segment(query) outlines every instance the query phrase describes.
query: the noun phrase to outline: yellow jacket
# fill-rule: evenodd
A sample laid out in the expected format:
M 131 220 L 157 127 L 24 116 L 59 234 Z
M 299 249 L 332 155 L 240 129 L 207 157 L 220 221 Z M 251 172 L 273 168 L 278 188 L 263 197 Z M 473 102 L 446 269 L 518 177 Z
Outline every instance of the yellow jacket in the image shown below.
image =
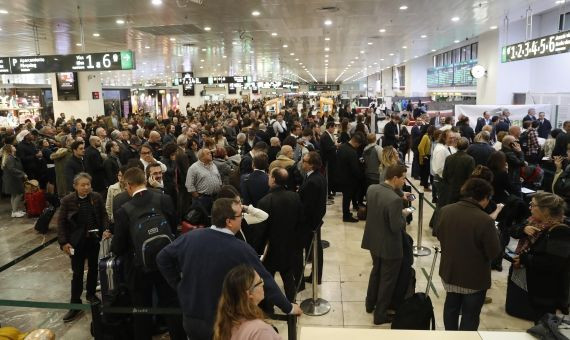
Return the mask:
M 427 133 L 422 138 L 418 147 L 419 155 L 419 161 L 420 165 L 423 165 L 424 159 L 424 157 L 426 157 L 430 156 L 431 148 L 431 140 Z

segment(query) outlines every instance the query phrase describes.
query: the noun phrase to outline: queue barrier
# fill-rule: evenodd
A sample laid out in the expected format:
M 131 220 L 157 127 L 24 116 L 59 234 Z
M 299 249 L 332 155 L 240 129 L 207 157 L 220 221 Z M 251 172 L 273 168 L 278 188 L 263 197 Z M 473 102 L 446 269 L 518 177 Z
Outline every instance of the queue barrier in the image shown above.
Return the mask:
M 424 192 L 419 190 L 410 180 L 406 178 L 406 180 L 411 187 L 418 195 L 418 227 L 417 242 L 415 246 L 413 246 L 413 256 L 428 256 L 431 254 L 431 250 L 429 248 L 422 246 L 423 226 L 424 202 L 431 206 L 435 210 L 435 206 L 430 202 L 426 200 Z

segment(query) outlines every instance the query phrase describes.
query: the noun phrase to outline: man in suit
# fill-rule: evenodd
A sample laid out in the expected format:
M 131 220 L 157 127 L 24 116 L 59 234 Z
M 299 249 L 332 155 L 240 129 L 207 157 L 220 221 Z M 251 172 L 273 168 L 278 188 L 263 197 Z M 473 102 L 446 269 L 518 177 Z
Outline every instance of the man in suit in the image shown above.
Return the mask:
M 466 152 L 474 159 L 476 165 L 482 165 L 486 166 L 488 160 L 490 156 L 495 150 L 490 144 L 490 134 L 486 131 L 481 131 L 475 138 L 475 142 L 468 147 Z
M 530 108 L 529 110 L 528 108 L 528 114 L 523 118 L 523 122 L 528 121 L 533 121 L 537 119 L 536 116 L 536 110 L 534 108 Z
M 564 121 L 563 126 L 563 132 L 559 133 L 557 137 L 556 138 L 555 146 L 553 152 L 552 151 L 552 156 L 566 156 L 567 148 L 567 146 L 570 142 L 570 121 Z
M 321 136 L 321 147 L 320 152 L 322 160 L 323 166 L 325 170 L 328 188 L 328 198 L 331 200 L 336 192 L 335 180 L 336 176 L 337 147 L 334 136 L 335 122 L 327 122 L 325 132 Z
M 458 201 L 460 197 L 460 190 L 465 181 L 469 178 L 475 167 L 475 161 L 466 151 L 469 146 L 469 142 L 464 136 L 457 141 L 457 152 L 451 155 L 445 159 L 443 174 L 443 182 L 445 189 L 440 198 L 438 203 L 440 203 L 442 207 L 448 204 L 454 203 Z
M 542 138 L 547 139 L 551 132 L 552 128 L 551 124 L 549 120 L 545 119 L 545 113 L 540 111 L 538 121 L 539 122 L 539 126 L 537 130 L 538 134 L 539 137 Z
M 106 196 L 105 187 L 105 173 L 103 165 L 103 159 L 99 150 L 101 146 L 101 139 L 96 136 L 91 136 L 89 139 L 89 147 L 85 151 L 85 166 L 86 172 L 90 174 L 93 178 L 92 183 L 93 190 Z
M 483 113 L 483 117 L 479 117 L 477 120 L 476 128 L 475 129 L 475 133 L 477 134 L 482 131 L 483 126 L 487 125 L 491 125 L 491 115 L 486 111 L 484 112 Z
M 403 235 L 406 223 L 405 218 L 409 213 L 404 207 L 404 199 L 396 192 L 401 190 L 405 183 L 406 177 L 406 167 L 400 164 L 387 167 L 385 174 L 385 180 L 382 184 L 371 185 L 367 191 L 368 209 L 364 233 L 361 247 L 370 251 L 372 258 L 373 265 L 370 275 L 365 305 L 368 313 L 374 312 L 374 324 L 378 325 L 392 321 L 387 315 L 387 310 L 392 300 L 401 267 L 403 256 Z
M 253 158 L 256 154 L 261 153 L 266 153 L 268 148 L 267 144 L 264 142 L 257 142 L 254 146 L 252 150 L 246 153 L 242 158 L 240 162 L 240 176 L 242 177 L 249 174 L 253 172 Z
M 275 168 L 271 173 L 268 181 L 270 189 L 268 194 L 259 201 L 258 208 L 268 213 L 269 217 L 264 223 L 268 236 L 268 251 L 263 263 L 273 277 L 276 272 L 280 273 L 284 285 L 285 295 L 290 302 L 294 302 L 296 284 L 301 278 L 295 275 L 302 275 L 302 271 L 297 268 L 299 263 L 302 263 L 302 245 L 300 241 L 302 233 L 300 229 L 309 227 L 303 223 L 303 208 L 299 194 L 285 189 L 288 173 L 284 168 Z
M 134 256 L 135 251 L 132 240 L 135 235 L 131 235 L 131 226 L 139 218 L 129 215 L 125 205 L 114 214 L 115 228 L 111 248 L 114 255 L 123 256 L 125 263 L 126 280 L 132 302 L 134 306 L 143 308 L 152 306 L 153 292 L 157 293 L 159 306 L 179 307 L 176 293 L 170 286 L 158 270 L 147 272 L 137 265 Z M 140 168 L 129 168 L 123 176 L 126 190 L 131 198 L 128 203 L 137 214 L 152 210 L 162 214 L 171 227 L 173 233 L 176 233 L 177 219 L 171 200 L 168 196 L 147 189 L 145 174 Z M 134 315 L 134 329 L 135 339 L 152 339 L 152 333 L 150 328 L 152 324 L 150 315 Z M 186 339 L 181 316 L 165 316 L 171 339 Z
M 400 128 L 401 130 L 400 121 L 400 117 L 394 113 L 391 117 L 391 121 L 386 124 L 384 128 L 384 138 L 382 146 L 384 147 L 388 146 L 392 146 L 398 150 L 398 143 L 400 136 Z
M 304 217 L 305 217 L 302 231 L 303 235 L 301 237 L 303 240 L 307 258 L 312 257 L 309 251 L 310 246 L 313 239 L 313 232 L 317 230 L 318 274 L 318 284 L 321 284 L 323 271 L 323 250 L 321 242 L 321 231 L 320 227 L 326 211 L 327 187 L 325 178 L 319 171 L 322 165 L 321 158 L 317 152 L 311 151 L 303 156 L 302 165 L 303 169 L 306 174 L 305 178 L 299 189 L 299 193 L 303 205 Z M 302 276 L 302 263 L 300 263 L 300 276 Z
M 358 222 L 358 220 L 353 217 L 350 211 L 350 205 L 351 201 L 356 201 L 356 196 L 361 183 L 364 179 L 364 173 L 359 160 L 357 151 L 360 146 L 365 144 L 364 137 L 361 133 L 357 133 L 352 136 L 350 141 L 342 144 L 339 148 L 337 155 L 337 177 L 338 183 L 343 194 L 342 200 L 343 220 L 345 222 Z
M 437 111 L 439 112 L 436 112 L 435 116 L 430 118 L 429 124 L 434 126 L 438 129 L 443 125 L 443 121 L 441 118 L 441 112 Z
M 504 123 L 505 122 L 509 127 L 511 126 L 511 122 L 509 117 L 511 113 L 510 112 L 508 109 L 504 109 L 502 113 L 502 117 L 501 117 Z
M 256 208 L 259 200 L 267 194 L 269 190 L 268 181 L 268 176 L 266 172 L 268 168 L 268 158 L 267 154 L 260 152 L 253 157 L 253 172 L 247 176 L 242 177 L 240 187 L 241 197 L 244 205 L 252 205 Z

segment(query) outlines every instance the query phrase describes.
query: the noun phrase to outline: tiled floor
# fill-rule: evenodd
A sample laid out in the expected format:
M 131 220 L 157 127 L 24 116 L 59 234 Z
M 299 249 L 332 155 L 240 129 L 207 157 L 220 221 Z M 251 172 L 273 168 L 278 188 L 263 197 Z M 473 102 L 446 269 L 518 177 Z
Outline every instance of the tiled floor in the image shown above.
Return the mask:
M 352 327 L 373 327 L 372 315 L 365 312 L 364 301 L 371 261 L 369 253 L 360 247 L 365 222 L 351 224 L 342 222 L 340 205 L 341 197 L 337 196 L 334 205 L 328 206 L 322 237 L 332 245 L 323 252 L 325 260 L 322 286 L 318 288 L 319 296 L 329 301 L 332 309 L 328 314 L 318 317 L 303 316 L 299 318 L 299 326 L 308 325 Z M 38 301 L 67 302 L 69 298 L 69 284 L 71 277 L 69 261 L 54 244 L 0 274 L 0 299 L 17 299 Z M 63 324 L 61 319 L 65 311 L 28 309 L 24 308 L 0 307 L 0 324 L 18 327 L 26 331 L 40 327 L 49 328 L 55 331 L 59 339 L 89 339 L 90 316 L 87 314 L 71 324 Z M 44 238 L 35 233 L 32 219 L 10 219 L 7 201 L 5 197 L 0 203 L 0 265 L 8 262 L 54 236 L 53 231 Z M 507 316 L 504 310 L 507 270 L 500 273 L 492 272 L 493 285 L 487 294 L 494 299 L 492 303 L 484 306 L 482 312 L 480 330 L 509 330 L 524 331 L 530 327 L 532 323 Z M 434 283 L 438 297 L 430 292 L 435 310 L 437 329 L 443 329 L 442 317 L 445 294 L 437 271 L 437 264 Z M 429 256 L 416 258 L 414 265 L 417 275 L 417 291 L 425 291 L 426 279 L 421 269 L 430 270 L 433 254 Z M 432 212 L 431 208 L 425 204 L 423 245 L 429 247 L 437 244 L 437 240 L 433 238 L 427 225 Z M 414 221 L 407 230 L 413 238 L 417 239 L 417 212 L 415 212 Z M 310 283 L 305 290 L 298 295 L 299 302 L 311 296 L 312 289 Z M 285 322 L 273 322 L 286 339 L 287 329 Z M 425 197 L 432 199 L 428 192 Z M 389 328 L 388 324 L 379 328 Z

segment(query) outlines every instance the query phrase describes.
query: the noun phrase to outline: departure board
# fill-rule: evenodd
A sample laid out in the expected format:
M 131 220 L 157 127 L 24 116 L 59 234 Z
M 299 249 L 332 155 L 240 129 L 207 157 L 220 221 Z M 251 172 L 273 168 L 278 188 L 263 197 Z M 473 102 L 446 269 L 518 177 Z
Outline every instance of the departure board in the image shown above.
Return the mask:
M 57 55 L 8 57 L 0 58 L 0 73 L 9 74 L 55 73 L 70 72 L 93 71 L 131 70 L 135 69 L 135 64 L 134 53 L 131 51 L 121 51 L 119 52 L 93 53 L 89 53 L 66 55 Z
M 447 66 L 431 68 L 427 69 L 427 87 L 432 88 L 445 87 L 476 86 L 476 79 L 473 78 L 471 74 L 471 70 L 477 63 L 476 59 L 470 61 Z
M 569 52 L 570 50 L 570 31 L 566 31 L 543 37 L 503 47 L 502 52 L 502 63 L 540 57 Z

